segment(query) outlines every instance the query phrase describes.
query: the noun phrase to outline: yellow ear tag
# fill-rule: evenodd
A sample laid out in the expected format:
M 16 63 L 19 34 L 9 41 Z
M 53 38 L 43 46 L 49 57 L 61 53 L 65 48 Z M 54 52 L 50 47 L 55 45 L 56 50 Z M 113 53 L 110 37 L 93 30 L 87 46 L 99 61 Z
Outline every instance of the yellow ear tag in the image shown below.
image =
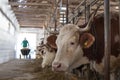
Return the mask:
M 87 40 L 84 44 L 84 46 L 87 46 L 88 44 Z

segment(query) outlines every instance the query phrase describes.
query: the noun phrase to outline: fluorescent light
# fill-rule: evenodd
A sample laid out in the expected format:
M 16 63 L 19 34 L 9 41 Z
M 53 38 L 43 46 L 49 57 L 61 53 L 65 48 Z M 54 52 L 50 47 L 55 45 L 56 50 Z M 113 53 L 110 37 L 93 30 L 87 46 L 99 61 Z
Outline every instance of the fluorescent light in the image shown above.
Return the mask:
M 66 7 L 61 7 L 61 10 L 66 10 Z
M 60 14 L 65 14 L 65 12 L 60 12 Z
M 116 5 L 115 9 L 119 9 L 118 5 L 117 7 Z
M 59 20 L 61 21 L 58 22 L 63 23 L 63 21 Z M 65 21 L 64 21 L 65 24 L 67 22 Z
M 20 7 L 22 7 L 22 5 L 17 6 Z
M 66 18 L 60 18 L 60 20 L 66 20 Z
M 17 2 L 22 2 L 24 0 L 20 0 Z

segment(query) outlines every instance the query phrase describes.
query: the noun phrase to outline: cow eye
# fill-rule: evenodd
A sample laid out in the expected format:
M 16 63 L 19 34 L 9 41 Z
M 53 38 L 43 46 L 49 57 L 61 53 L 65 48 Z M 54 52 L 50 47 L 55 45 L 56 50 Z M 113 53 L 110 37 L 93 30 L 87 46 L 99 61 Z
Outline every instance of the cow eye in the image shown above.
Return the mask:
M 69 44 L 73 45 L 76 43 L 72 42 Z

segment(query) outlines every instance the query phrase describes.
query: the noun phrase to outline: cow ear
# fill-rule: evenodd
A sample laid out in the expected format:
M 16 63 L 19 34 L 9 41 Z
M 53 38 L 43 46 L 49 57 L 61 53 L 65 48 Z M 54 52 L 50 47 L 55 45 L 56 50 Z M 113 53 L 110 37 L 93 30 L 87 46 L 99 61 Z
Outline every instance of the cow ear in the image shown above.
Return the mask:
M 51 46 L 53 48 L 57 49 L 57 47 L 55 41 L 56 43 L 57 36 L 55 35 L 50 35 L 47 39 L 47 44 Z
M 81 47 L 86 48 L 87 48 L 91 47 L 95 40 L 94 36 L 92 34 L 88 33 L 83 33 L 82 35 L 81 33 L 80 39 L 80 43 Z

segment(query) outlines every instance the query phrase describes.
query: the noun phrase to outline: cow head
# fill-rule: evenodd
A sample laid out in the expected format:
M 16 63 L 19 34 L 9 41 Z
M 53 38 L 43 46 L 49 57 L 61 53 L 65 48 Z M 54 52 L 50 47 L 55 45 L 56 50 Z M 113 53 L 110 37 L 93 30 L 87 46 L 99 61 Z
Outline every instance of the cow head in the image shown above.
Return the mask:
M 47 39 L 47 44 L 52 47 L 52 48 L 57 49 L 55 41 L 56 41 L 57 37 L 56 35 L 50 35 Z
M 43 69 L 44 68 L 48 66 L 51 66 L 56 54 L 56 50 L 48 45 L 47 43 L 45 47 L 44 45 L 44 50 L 45 54 L 41 65 Z
M 37 46 L 36 54 L 36 58 L 44 58 L 45 54 L 44 49 L 44 45 L 39 45 L 41 46 Z
M 72 24 L 68 24 L 66 25 L 62 28 L 61 29 L 59 35 L 58 35 L 56 40 L 57 50 L 56 56 L 52 64 L 52 69 L 56 71 L 65 71 L 70 70 L 79 66 L 81 65 L 79 64 L 84 64 L 88 63 L 88 59 L 85 57 L 83 57 L 83 50 L 81 49 L 85 48 L 89 48 L 93 43 L 95 39 L 94 38 L 90 33 L 81 33 L 81 32 L 78 27 L 78 26 Z
M 45 39 L 47 40 L 46 44 L 43 44 L 46 46 L 43 47 L 44 49 L 45 54 L 41 65 L 43 69 L 44 68 L 48 66 L 51 66 L 56 54 L 56 46 L 55 41 L 57 37 L 56 35 L 50 35 Z

